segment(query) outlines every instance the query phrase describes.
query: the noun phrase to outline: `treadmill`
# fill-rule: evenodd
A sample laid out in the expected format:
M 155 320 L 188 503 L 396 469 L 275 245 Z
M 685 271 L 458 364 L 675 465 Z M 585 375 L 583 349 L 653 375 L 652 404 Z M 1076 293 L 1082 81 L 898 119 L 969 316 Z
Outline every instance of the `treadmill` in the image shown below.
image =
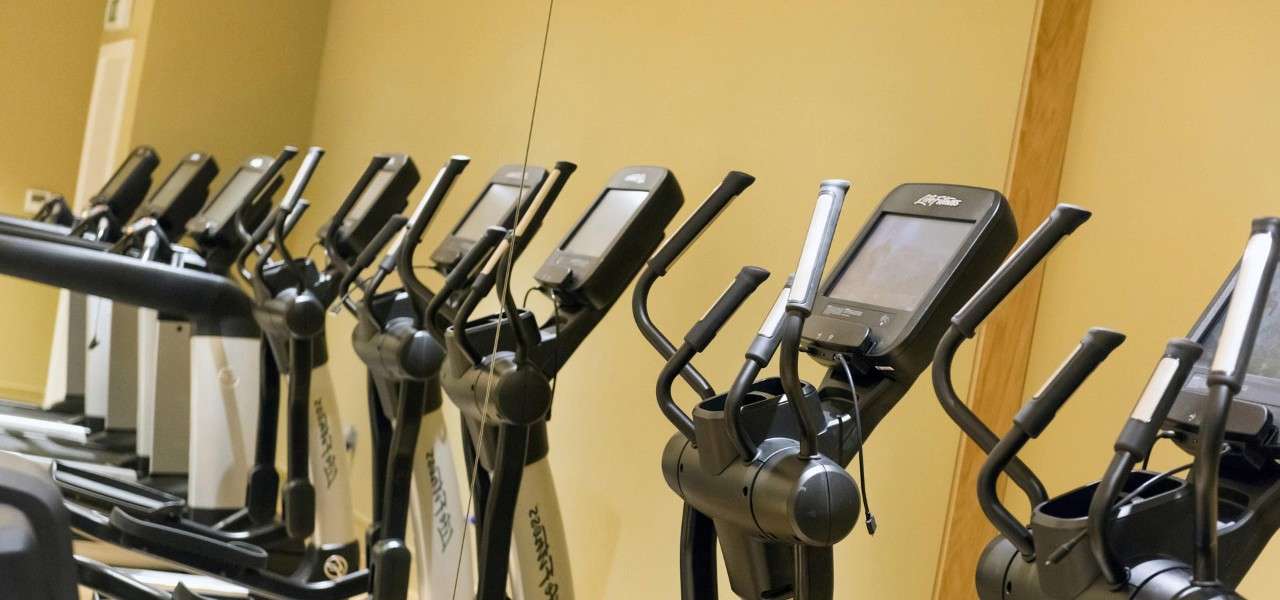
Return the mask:
M 0 436 L 0 449 L 47 457 L 95 464 L 94 469 L 130 480 L 135 470 L 145 475 L 186 475 L 187 435 L 155 436 L 154 430 L 186 427 L 189 411 L 189 386 L 183 349 L 190 334 L 183 321 L 165 313 L 120 305 L 111 307 L 113 329 L 122 333 L 113 339 L 99 331 L 96 336 L 110 356 L 98 366 L 113 369 L 119 379 L 104 413 L 116 419 L 98 419 L 70 411 L 46 411 L 28 405 L 0 408 L 0 429 L 10 435 Z M 120 232 L 122 237 L 114 245 L 29 231 L 15 231 L 0 224 L 0 230 L 28 238 L 99 250 L 214 273 L 225 273 L 242 244 L 237 216 L 250 226 L 265 217 L 272 196 L 282 183 L 271 157 L 254 156 L 245 161 L 199 214 L 217 166 L 208 155 L 195 153 L 188 155 L 150 199 L 135 222 Z M 185 234 L 194 249 L 168 242 Z M 145 340 L 144 360 L 139 363 L 139 340 Z
M 69 236 L 75 226 L 85 224 L 95 233 L 99 231 L 99 223 L 105 221 L 109 236 L 114 224 L 126 222 L 145 198 L 152 182 L 152 174 L 160 161 L 154 150 L 147 146 L 139 146 L 133 150 L 102 188 L 87 201 L 88 207 L 83 213 L 69 219 L 46 214 L 44 206 L 34 219 L 0 214 L 0 229 L 7 231 L 40 231 L 56 235 Z M 84 310 L 85 298 L 81 295 L 62 291 L 59 295 L 59 317 L 55 330 L 55 338 L 67 340 L 63 345 L 54 344 L 43 406 L 46 410 L 76 414 L 84 413 L 84 353 L 69 352 L 71 348 L 82 348 L 84 344 L 85 318 Z M 31 407 L 29 402 L 0 399 L 0 406 Z

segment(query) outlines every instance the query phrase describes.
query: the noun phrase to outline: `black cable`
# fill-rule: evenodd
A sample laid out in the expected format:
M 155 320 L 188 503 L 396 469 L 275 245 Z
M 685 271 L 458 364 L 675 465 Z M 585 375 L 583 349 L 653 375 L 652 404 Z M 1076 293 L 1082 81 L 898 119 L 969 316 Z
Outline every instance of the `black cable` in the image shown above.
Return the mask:
M 855 383 L 849 366 L 843 354 L 837 354 L 836 358 L 841 365 L 847 378 L 854 407 L 855 424 L 858 443 L 858 452 L 860 491 L 866 516 L 865 521 L 869 535 L 875 535 L 877 528 L 877 522 L 870 508 L 865 473 L 865 462 L 864 458 L 865 450 L 862 424 L 858 399 Z

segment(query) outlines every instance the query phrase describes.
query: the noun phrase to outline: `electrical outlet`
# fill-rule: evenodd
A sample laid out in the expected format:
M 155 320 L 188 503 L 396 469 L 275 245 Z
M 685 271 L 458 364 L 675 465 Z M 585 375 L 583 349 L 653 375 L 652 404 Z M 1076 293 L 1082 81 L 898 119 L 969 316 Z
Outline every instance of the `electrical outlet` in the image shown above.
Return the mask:
M 27 188 L 25 194 L 23 208 L 24 212 L 28 214 L 34 214 L 38 212 L 45 202 L 60 195 L 51 191 L 33 188 Z

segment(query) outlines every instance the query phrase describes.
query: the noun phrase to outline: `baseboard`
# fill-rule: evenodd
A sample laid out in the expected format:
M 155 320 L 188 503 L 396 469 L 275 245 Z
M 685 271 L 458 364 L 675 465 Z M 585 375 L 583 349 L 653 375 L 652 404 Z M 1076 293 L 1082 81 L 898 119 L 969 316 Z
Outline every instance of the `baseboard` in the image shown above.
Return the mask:
M 29 384 L 0 380 L 0 398 L 19 401 L 28 402 L 37 405 L 43 404 L 44 390 L 42 386 L 34 386 Z

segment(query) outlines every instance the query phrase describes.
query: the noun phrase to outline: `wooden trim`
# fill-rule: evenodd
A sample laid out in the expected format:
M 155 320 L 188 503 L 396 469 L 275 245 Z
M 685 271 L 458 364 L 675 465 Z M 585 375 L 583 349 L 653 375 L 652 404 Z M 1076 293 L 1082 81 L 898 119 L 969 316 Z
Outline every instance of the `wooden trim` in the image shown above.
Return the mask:
M 1058 202 L 1058 193 L 1092 0 L 1040 0 L 1037 6 L 1005 188 L 1024 237 L 1046 216 Z M 995 430 L 1003 431 L 1021 406 L 1043 272 L 1037 269 L 1021 284 L 988 319 L 977 338 L 973 375 L 966 399 L 971 409 Z M 986 455 L 968 439 L 963 437 L 957 456 L 935 578 L 934 600 L 962 600 L 975 598 L 974 581 L 977 559 L 995 534 L 976 503 L 977 474 Z

